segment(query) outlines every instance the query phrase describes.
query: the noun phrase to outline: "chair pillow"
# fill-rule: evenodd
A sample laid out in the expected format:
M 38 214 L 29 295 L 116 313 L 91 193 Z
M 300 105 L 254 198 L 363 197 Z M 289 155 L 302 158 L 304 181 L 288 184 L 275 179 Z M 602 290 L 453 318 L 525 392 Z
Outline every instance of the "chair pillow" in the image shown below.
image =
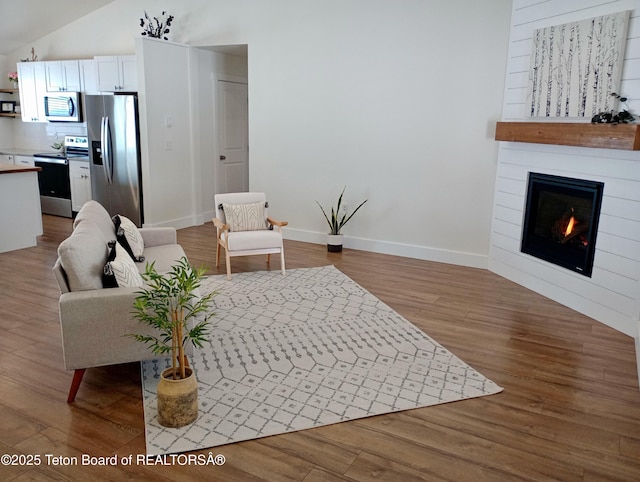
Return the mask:
M 230 231 L 249 231 L 264 230 L 268 229 L 265 214 L 265 206 L 263 202 L 255 202 L 257 203 L 237 204 L 223 204 L 223 209 L 225 216 L 226 222 L 230 227 Z
M 127 287 L 138 287 L 143 286 L 144 282 L 135 264 L 132 260 L 130 256 L 122 246 L 116 240 L 109 242 L 110 252 L 104 267 L 102 280 L 104 288 Z
M 116 234 L 116 239 L 131 257 L 134 261 L 139 262 L 144 261 L 145 257 L 143 256 L 144 246 L 144 241 L 136 225 L 126 217 L 121 215 L 115 215 L 112 219 L 115 226 Z

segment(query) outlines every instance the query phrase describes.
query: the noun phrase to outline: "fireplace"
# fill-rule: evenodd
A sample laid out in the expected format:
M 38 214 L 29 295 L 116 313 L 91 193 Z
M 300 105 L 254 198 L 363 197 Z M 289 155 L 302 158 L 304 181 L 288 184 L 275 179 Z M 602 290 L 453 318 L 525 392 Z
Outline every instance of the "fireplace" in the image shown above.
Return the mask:
M 529 172 L 521 247 L 522 252 L 590 277 L 592 272 L 601 203 L 604 183 Z

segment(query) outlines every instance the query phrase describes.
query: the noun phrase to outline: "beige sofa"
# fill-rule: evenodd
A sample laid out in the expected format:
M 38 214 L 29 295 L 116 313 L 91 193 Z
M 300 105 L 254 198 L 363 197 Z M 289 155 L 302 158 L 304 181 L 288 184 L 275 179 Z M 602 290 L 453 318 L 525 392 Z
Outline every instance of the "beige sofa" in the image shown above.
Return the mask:
M 114 223 L 105 208 L 95 201 L 89 201 L 80 210 L 74 222 L 74 228 L 71 236 L 62 242 L 58 249 L 58 258 L 53 268 L 61 293 L 59 301 L 59 313 L 61 326 L 65 368 L 75 371 L 68 398 L 69 404 L 74 400 L 86 368 L 157 358 L 147 346 L 124 335 L 128 333 L 148 333 L 150 329 L 131 317 L 131 313 L 137 287 L 103 288 L 102 276 L 109 250 L 108 242 L 116 239 Z M 144 240 L 144 261 L 135 263 L 139 272 L 143 272 L 147 262 L 154 262 L 158 272 L 167 272 L 173 263 L 186 254 L 177 242 L 176 229 L 164 228 L 140 228 L 139 232 Z

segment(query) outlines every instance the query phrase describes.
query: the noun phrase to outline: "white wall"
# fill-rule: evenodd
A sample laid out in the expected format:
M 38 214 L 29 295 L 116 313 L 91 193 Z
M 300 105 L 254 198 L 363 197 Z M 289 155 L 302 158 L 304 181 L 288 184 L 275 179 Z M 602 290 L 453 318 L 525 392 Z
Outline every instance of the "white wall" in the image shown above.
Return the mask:
M 636 336 L 640 305 L 640 152 L 517 143 L 500 143 L 489 267 L 493 271 L 585 314 L 631 336 Z M 605 182 L 592 278 L 588 278 L 521 253 L 520 244 L 527 178 L 530 171 Z M 526 90 L 533 31 L 538 28 L 575 21 L 624 10 L 632 10 L 620 92 L 629 97 L 629 109 L 637 115 L 640 111 L 640 0 L 555 0 L 544 2 L 515 0 L 513 8 L 507 75 L 504 99 L 504 120 L 524 120 Z
M 190 47 L 153 39 L 137 38 L 136 49 L 138 68 L 142 176 L 144 210 L 145 216 L 144 224 L 149 226 L 172 225 L 179 228 L 197 224 L 194 214 L 196 210 L 199 184 L 194 181 L 194 160 L 191 134 L 192 130 L 190 95 Z
M 346 228 L 347 246 L 416 257 L 486 267 L 487 261 L 497 145 L 493 139 L 495 121 L 500 120 L 511 2 L 507 0 L 460 0 L 453 2 L 418 0 L 325 0 L 321 2 L 285 0 L 187 0 L 179 3 L 166 0 L 118 0 L 33 44 L 42 59 L 84 57 L 96 54 L 132 53 L 139 32 L 138 19 L 144 10 L 155 13 L 165 9 L 176 17 L 170 40 L 196 46 L 248 44 L 250 188 L 268 192 L 273 214 L 290 221 L 286 237 L 322 242 L 327 228 L 315 200 L 328 206 L 346 184 L 349 205 L 368 197 L 369 202 Z M 195 219 L 206 209 L 204 191 L 200 190 L 200 203 L 154 214 L 154 221 L 170 221 L 190 208 Z M 191 203 L 191 193 L 166 190 L 175 203 Z M 193 146 L 195 161 L 201 163 L 205 152 L 201 145 Z M 13 55 L 14 60 L 25 55 L 23 49 Z
M 273 214 L 289 219 L 289 237 L 322 243 L 327 226 L 314 200 L 326 205 L 334 204 L 343 186 L 347 186 L 346 197 L 351 207 L 366 197 L 370 200 L 345 229 L 347 246 L 428 259 L 486 267 L 496 145 L 492 138 L 492 125 L 500 116 L 499 100 L 504 66 L 508 2 L 471 2 L 377 1 L 349 2 L 275 2 L 290 7 L 286 16 L 281 11 L 263 12 L 265 24 L 259 38 L 249 37 L 249 100 L 250 106 L 251 188 L 268 191 Z
M 12 135 L 13 131 L 13 126 L 11 122 L 16 120 L 10 118 L 6 118 L 0 119 L 0 147 L 12 147 L 13 145 Z

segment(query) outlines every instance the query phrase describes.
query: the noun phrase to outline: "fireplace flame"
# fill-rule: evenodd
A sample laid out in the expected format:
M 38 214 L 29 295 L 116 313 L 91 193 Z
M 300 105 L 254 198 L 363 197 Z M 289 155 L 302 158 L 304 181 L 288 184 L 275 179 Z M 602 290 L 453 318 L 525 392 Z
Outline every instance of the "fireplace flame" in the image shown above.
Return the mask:
M 574 227 L 577 223 L 577 222 L 574 217 L 575 216 L 571 216 L 564 234 L 565 237 L 570 235 L 573 231 Z

